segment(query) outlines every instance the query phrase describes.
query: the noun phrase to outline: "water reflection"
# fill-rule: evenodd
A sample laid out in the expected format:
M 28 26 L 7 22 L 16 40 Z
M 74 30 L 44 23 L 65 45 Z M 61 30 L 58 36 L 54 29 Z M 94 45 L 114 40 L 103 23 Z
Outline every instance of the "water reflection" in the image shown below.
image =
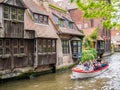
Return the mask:
M 108 70 L 99 76 L 95 77 L 96 78 L 92 78 L 81 80 L 71 80 L 69 76 L 70 76 L 71 72 L 72 71 L 68 71 L 55 74 L 52 74 L 41 76 L 38 77 L 33 79 L 27 80 L 14 81 L 2 84 L 0 84 L 0 90 L 120 90 L 120 74 L 119 76 L 120 70 L 120 57 L 119 59 L 120 53 L 117 53 L 109 57 L 105 58 L 105 59 L 109 61 L 110 65 Z

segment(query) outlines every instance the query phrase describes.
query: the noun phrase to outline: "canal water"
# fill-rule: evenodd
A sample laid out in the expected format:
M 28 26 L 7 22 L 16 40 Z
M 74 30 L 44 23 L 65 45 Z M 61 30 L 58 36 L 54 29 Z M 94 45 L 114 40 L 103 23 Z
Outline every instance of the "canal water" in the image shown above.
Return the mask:
M 70 70 L 54 74 L 50 74 L 41 76 L 31 79 L 27 80 L 11 81 L 1 84 L 0 85 L 0 90 L 120 90 L 120 53 L 116 53 L 112 55 L 106 58 L 105 58 L 110 64 L 109 69 L 107 71 L 100 75 L 96 77 L 82 80 L 78 79 L 80 80 L 71 80 L 70 77 L 71 72 Z

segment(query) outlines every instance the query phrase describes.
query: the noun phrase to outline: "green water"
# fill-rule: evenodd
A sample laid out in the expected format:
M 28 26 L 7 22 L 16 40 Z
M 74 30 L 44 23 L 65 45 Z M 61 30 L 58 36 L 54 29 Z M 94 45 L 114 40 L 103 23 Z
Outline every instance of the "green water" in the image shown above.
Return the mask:
M 113 55 L 108 58 L 108 60 L 110 63 L 110 65 L 109 70 L 108 70 L 99 76 L 92 78 L 82 80 L 78 79 L 80 80 L 71 80 L 70 78 L 71 70 L 69 70 L 67 71 L 54 74 L 50 74 L 44 75 L 31 79 L 28 80 L 28 79 L 14 81 L 10 81 L 5 83 L 0 84 L 0 90 L 120 90 L 120 74 L 119 76 L 120 70 L 120 61 L 119 56 L 120 58 L 120 53 L 117 53 Z

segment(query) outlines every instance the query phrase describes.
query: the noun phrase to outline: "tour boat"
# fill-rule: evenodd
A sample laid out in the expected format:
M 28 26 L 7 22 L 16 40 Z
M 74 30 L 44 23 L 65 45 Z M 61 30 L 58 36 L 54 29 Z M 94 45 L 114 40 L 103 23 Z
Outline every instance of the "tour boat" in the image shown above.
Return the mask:
M 87 78 L 94 77 L 101 74 L 102 73 L 107 70 L 109 65 L 108 65 L 104 67 L 103 67 L 98 70 L 86 71 L 85 71 L 78 67 L 74 67 L 72 70 L 71 80 L 72 79 L 82 79 Z

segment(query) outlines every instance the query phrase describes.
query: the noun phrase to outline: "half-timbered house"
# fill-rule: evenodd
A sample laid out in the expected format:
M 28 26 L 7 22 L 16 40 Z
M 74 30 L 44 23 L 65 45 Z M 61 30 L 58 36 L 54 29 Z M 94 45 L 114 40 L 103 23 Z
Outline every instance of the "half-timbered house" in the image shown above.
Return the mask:
M 57 29 L 57 35 L 58 33 L 59 37 L 57 41 L 57 67 L 59 67 L 69 65 L 74 63 L 78 61 L 76 60 L 79 60 L 81 56 L 82 46 L 82 41 L 83 35 L 79 29 L 77 27 L 70 16 L 70 14 L 64 9 L 57 4 L 51 1 L 49 1 L 49 10 L 51 18 L 54 24 L 57 28 L 56 31 Z
M 32 60 L 30 60 L 27 54 L 27 49 L 28 51 L 27 45 L 28 47 L 28 43 L 24 38 L 24 13 L 26 8 L 21 0 L 0 0 L 0 26 L 1 24 L 0 31 L 0 73 L 1 78 L 7 78 L 16 76 L 17 75 L 21 73 L 19 72 L 25 72 L 21 69 L 22 70 L 18 69 L 20 70 L 17 69 L 20 68 L 32 67 Z
M 30 49 L 29 48 L 30 52 L 33 52 L 34 62 L 34 68 L 38 71 L 40 71 L 47 68 L 51 68 L 55 70 L 56 64 L 56 41 L 58 37 L 58 36 L 55 31 L 55 29 L 51 22 L 49 18 L 49 13 L 47 13 L 43 5 L 43 2 L 40 2 L 40 4 L 36 3 L 36 1 L 32 0 L 34 1 L 27 0 L 23 0 L 25 5 L 28 9 L 26 10 L 25 17 L 25 38 L 26 38 L 30 39 L 31 37 L 31 40 L 29 44 Z M 28 54 L 32 55 L 31 54 L 31 53 Z M 33 51 L 31 51 L 32 49 Z

